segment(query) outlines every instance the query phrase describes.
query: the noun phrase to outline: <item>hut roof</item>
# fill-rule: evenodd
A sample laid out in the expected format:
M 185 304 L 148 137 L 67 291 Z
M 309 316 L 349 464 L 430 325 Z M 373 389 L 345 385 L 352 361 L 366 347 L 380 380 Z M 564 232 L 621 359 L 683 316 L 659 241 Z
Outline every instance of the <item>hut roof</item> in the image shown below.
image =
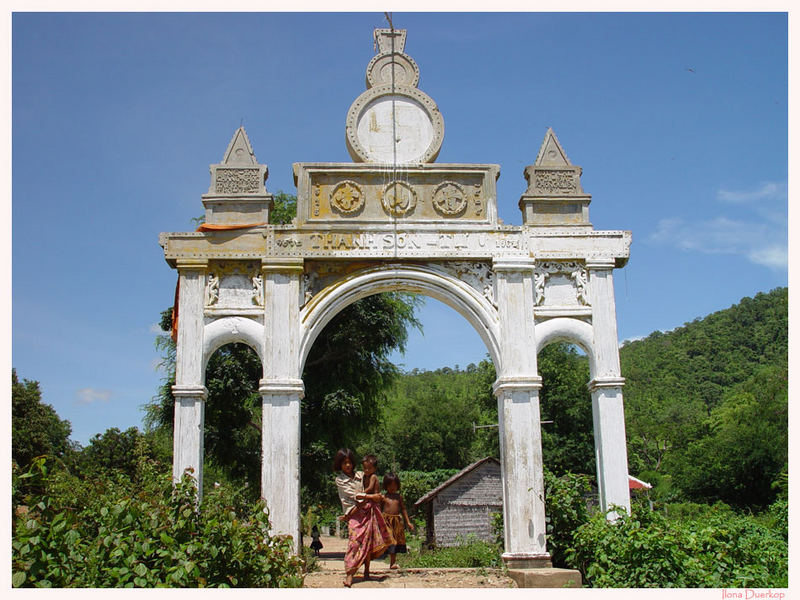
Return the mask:
M 457 473 L 437 487 L 432 490 L 415 502 L 415 507 L 431 500 L 446 488 L 458 480 L 482 465 L 490 461 L 491 461 L 499 465 L 500 461 L 492 457 L 486 457 L 466 467 L 461 472 Z

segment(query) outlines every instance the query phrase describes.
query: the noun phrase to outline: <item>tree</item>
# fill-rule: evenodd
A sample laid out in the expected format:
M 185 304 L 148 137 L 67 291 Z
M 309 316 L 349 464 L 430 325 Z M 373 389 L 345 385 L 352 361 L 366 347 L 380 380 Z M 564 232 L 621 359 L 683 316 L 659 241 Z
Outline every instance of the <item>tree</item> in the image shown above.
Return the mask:
M 560 342 L 548 345 L 538 353 L 538 370 L 542 380 L 542 387 L 540 391 L 541 421 L 553 421 L 542 425 L 543 462 L 556 477 L 568 471 L 589 474 L 595 473 L 595 462 L 591 398 L 586 386 L 590 377 L 587 358 L 579 354 L 576 347 L 567 343 Z
M 491 361 L 484 360 L 465 371 L 446 367 L 432 371 L 414 371 L 401 375 L 386 396 L 386 401 L 381 407 L 378 424 L 362 450 L 377 454 L 382 469 L 428 471 L 443 469 L 462 469 L 468 464 L 486 456 L 498 456 L 497 404 L 492 391 L 492 384 L 496 377 Z M 479 429 L 472 425 L 489 425 Z
M 678 485 L 693 497 L 711 501 L 720 500 L 738 507 L 756 506 L 764 507 L 774 501 L 777 493 L 773 483 L 780 478 L 782 472 L 788 471 L 788 373 L 782 366 L 765 367 L 745 382 L 728 393 L 721 404 L 712 411 L 708 424 L 711 434 L 690 443 L 685 459 L 674 465 Z
M 71 425 L 69 421 L 60 419 L 52 406 L 41 401 L 41 391 L 38 382 L 27 380 L 19 381 L 15 369 L 12 369 L 12 459 L 21 467 L 25 467 L 36 457 L 44 455 L 52 457 L 63 457 L 71 448 L 69 437 L 71 433 Z

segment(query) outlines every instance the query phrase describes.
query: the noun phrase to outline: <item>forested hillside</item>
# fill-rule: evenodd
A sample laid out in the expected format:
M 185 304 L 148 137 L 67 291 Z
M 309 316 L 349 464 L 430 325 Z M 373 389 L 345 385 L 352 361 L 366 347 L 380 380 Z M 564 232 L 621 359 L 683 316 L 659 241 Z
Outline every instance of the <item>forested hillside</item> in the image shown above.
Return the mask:
M 624 388 L 630 471 L 643 473 L 658 483 L 657 492 L 667 499 L 671 494 L 701 500 L 720 500 L 739 506 L 764 506 L 776 496 L 772 485 L 787 468 L 788 405 L 788 288 L 779 288 L 742 301 L 738 304 L 665 333 L 656 332 L 644 339 L 624 345 L 620 352 L 622 372 L 627 382 Z

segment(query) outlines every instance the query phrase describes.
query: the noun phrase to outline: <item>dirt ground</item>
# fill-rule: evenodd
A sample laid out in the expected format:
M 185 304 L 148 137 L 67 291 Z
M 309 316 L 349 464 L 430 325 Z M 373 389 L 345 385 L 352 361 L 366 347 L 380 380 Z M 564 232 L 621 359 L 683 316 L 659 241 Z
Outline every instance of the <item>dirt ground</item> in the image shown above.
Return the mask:
M 411 569 L 390 570 L 388 557 L 372 561 L 370 569 L 370 579 L 365 581 L 363 577 L 363 566 L 354 578 L 353 588 L 512 588 L 517 587 L 513 580 L 503 575 L 502 570 L 488 569 Z M 346 550 L 347 539 L 324 536 L 319 539 L 324 544 L 317 561 L 320 568 L 306 576 L 304 587 L 311 588 L 342 588 L 344 577 L 344 554 Z M 307 545 L 310 540 L 303 540 Z

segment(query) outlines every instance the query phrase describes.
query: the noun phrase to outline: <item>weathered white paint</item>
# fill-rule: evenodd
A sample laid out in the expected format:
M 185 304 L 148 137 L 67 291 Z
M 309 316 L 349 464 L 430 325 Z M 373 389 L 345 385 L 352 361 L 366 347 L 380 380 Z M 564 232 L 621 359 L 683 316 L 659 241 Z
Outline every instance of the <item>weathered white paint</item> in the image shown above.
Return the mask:
M 199 493 L 202 494 L 202 482 L 204 411 L 204 403 L 207 393 L 203 384 L 204 380 L 202 348 L 203 330 L 203 311 L 204 277 L 207 260 L 183 260 L 178 262 L 180 294 L 178 308 L 180 321 L 176 353 L 176 382 L 172 389 L 175 398 L 173 456 L 173 481 L 179 481 L 186 470 L 190 468 L 197 482 Z
M 593 416 L 598 485 L 601 508 L 607 510 L 617 504 L 630 513 L 630 495 L 627 476 L 628 468 L 622 388 L 624 381 L 620 374 L 620 368 L 612 271 L 614 264 L 610 261 L 587 261 L 593 305 L 592 323 L 595 340 L 595 367 L 589 387 L 592 393 Z M 614 519 L 617 513 L 610 513 L 609 518 Z
M 593 262 L 587 261 L 591 294 L 593 299 L 592 310 L 592 325 L 594 330 L 595 348 L 595 368 L 594 377 L 620 377 L 620 369 L 616 317 L 612 271 L 614 265 L 612 261 Z
M 614 505 L 622 507 L 630 515 L 630 497 L 628 481 L 627 452 L 626 446 L 624 412 L 621 386 L 623 381 L 620 377 L 619 378 L 594 379 L 590 385 L 592 396 L 592 403 L 598 487 L 601 508 L 606 511 Z M 613 520 L 618 515 L 615 511 L 608 515 Z
M 303 384 L 301 380 L 262 380 L 259 389 L 262 399 L 262 495 L 268 508 L 272 534 L 293 535 L 295 551 L 299 553 L 300 515 L 300 401 L 303 396 Z
M 180 260 L 177 265 L 179 273 L 179 303 L 178 307 L 179 323 L 176 356 L 176 386 L 201 386 L 204 380 L 202 348 L 203 330 L 204 325 L 203 314 L 203 296 L 205 287 L 204 276 L 207 265 L 207 260 Z
M 264 340 L 265 340 L 264 326 L 250 318 L 240 317 L 224 317 L 212 321 L 204 326 L 203 347 L 203 365 L 206 366 L 210 358 L 216 350 L 229 343 L 245 343 L 256 351 L 263 365 Z
M 500 336 L 502 367 L 497 368 L 498 378 L 493 387 L 498 403 L 501 463 L 503 482 L 505 548 L 504 559 L 518 564 L 549 560 L 545 538 L 546 531 L 543 484 L 540 414 L 538 393 L 541 386 L 536 367 L 533 275 L 534 261 L 528 258 L 520 257 L 513 259 L 496 260 L 493 265 L 496 275 L 496 299 L 500 324 Z
M 300 404 L 305 388 L 300 378 L 299 315 L 300 281 L 303 273 L 302 260 L 264 261 L 262 268 L 264 283 L 264 339 L 263 378 L 260 383 L 259 392 L 262 397 L 262 494 L 270 513 L 271 531 L 276 534 L 287 534 L 293 536 L 295 551 L 299 552 L 300 514 Z
M 563 341 L 576 344 L 585 351 L 589 360 L 590 372 L 590 378 L 594 375 L 595 370 L 594 347 L 594 328 L 589 324 L 574 318 L 559 317 L 546 320 L 536 325 L 536 350 L 537 354 L 546 346 L 551 343 Z
M 204 386 L 189 387 L 175 385 L 172 390 L 175 401 L 174 417 L 173 464 L 173 480 L 179 482 L 187 468 L 195 479 L 198 487 L 199 497 L 202 497 L 204 436 L 204 403 L 208 393 Z

